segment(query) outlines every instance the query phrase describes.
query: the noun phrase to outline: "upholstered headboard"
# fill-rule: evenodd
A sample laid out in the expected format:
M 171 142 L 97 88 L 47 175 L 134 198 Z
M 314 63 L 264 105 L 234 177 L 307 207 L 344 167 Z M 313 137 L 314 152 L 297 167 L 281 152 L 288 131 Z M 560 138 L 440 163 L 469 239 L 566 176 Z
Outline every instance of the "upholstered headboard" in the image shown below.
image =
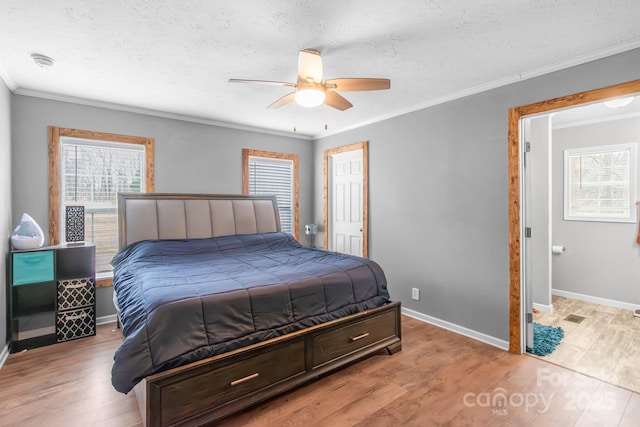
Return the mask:
M 281 231 L 280 220 L 275 196 L 221 195 L 165 193 L 118 193 L 118 204 L 119 248 L 123 248 L 130 244 L 143 240 L 196 238 L 203 238 L 237 234 L 249 234 Z

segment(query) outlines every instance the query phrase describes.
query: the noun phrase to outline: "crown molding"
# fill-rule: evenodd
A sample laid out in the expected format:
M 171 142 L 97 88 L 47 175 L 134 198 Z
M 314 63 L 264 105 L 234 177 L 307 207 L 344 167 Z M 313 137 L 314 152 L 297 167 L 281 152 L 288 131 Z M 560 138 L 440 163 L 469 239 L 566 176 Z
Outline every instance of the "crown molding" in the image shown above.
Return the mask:
M 18 88 L 13 90 L 13 94 L 51 100 L 71 103 L 89 106 L 133 113 L 194 123 L 227 128 L 245 131 L 254 132 L 310 141 L 313 139 L 312 136 L 304 134 L 296 134 L 257 127 L 228 122 L 212 120 L 200 117 L 190 116 L 167 112 L 158 110 L 148 109 L 120 104 L 77 97 L 55 94 L 48 92 L 34 90 L 21 88 Z
M 5 84 L 11 92 L 15 92 L 16 88 L 16 84 L 15 83 L 9 76 L 1 65 L 0 66 L 0 78 Z
M 83 98 L 61 95 L 17 87 L 0 65 L 0 77 L 12 92 L 16 94 L 109 109 L 208 125 L 252 132 L 263 133 L 297 139 L 313 141 L 359 128 L 448 102 L 494 89 L 576 66 L 634 49 L 640 48 L 640 40 L 635 40 L 605 49 L 576 57 L 547 66 L 534 69 L 459 91 L 423 102 L 347 126 L 315 134 L 299 134 L 273 130 L 234 123 L 172 113 Z
M 640 40 L 635 40 L 630 42 L 617 45 L 612 47 L 588 54 L 576 57 L 547 66 L 534 69 L 466 89 L 456 92 L 405 108 L 399 109 L 387 114 L 380 116 L 346 127 L 319 134 L 313 135 L 313 139 L 319 139 L 348 131 L 389 119 L 462 98 L 533 78 L 559 71 L 635 49 L 640 48 Z

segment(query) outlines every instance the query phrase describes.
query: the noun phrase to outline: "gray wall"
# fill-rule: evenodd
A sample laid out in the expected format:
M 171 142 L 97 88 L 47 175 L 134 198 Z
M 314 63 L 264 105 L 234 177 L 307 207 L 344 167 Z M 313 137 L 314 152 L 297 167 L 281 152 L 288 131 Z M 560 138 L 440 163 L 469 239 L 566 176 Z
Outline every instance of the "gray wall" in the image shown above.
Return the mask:
M 295 138 L 239 130 L 157 117 L 26 96 L 12 95 L 12 127 L 13 141 L 12 165 L 13 218 L 19 218 L 23 212 L 29 213 L 41 226 L 48 236 L 48 172 L 47 125 L 53 125 L 63 127 L 151 137 L 155 138 L 155 192 L 242 193 L 242 148 L 248 148 L 297 154 L 299 158 L 300 224 L 302 237 L 304 224 L 309 222 L 311 216 L 313 153 L 312 142 Z M 98 289 L 97 300 L 97 317 L 116 313 L 111 301 L 112 288 Z
M 557 289 L 632 304 L 640 304 L 640 288 L 637 283 L 640 276 L 640 247 L 635 242 L 638 224 L 630 223 L 567 221 L 563 220 L 563 153 L 565 149 L 590 147 L 635 142 L 640 142 L 640 118 L 634 118 L 553 130 L 552 146 L 553 190 L 553 212 L 552 217 L 553 241 L 566 247 L 566 252 L 553 258 L 552 270 L 553 278 L 553 289 Z M 640 189 L 640 173 L 636 187 Z
M 241 190 L 241 150 L 245 147 L 300 154 L 300 223 L 323 223 L 323 153 L 325 149 L 367 140 L 370 144 L 370 256 L 385 268 L 392 298 L 413 310 L 507 341 L 508 331 L 509 247 L 507 213 L 507 112 L 509 107 L 531 103 L 640 78 L 640 49 L 607 58 L 453 101 L 321 139 L 314 144 L 291 138 L 234 130 L 22 96 L 12 96 L 13 217 L 29 211 L 42 225 L 46 225 L 47 207 L 47 175 L 46 126 L 53 125 L 109 132 L 156 137 L 156 191 L 237 192 Z M 99 295 L 99 316 L 109 314 L 110 289 L 103 289 Z M 412 286 L 421 289 L 421 301 L 410 300 Z M 321 233 L 315 241 L 323 242 Z
M 7 305 L 6 298 L 7 292 L 6 273 L 10 234 L 12 230 L 12 219 L 11 214 L 12 210 L 11 191 L 11 129 L 10 122 L 11 112 L 10 101 L 11 97 L 9 89 L 0 78 L 0 207 L 0 258 L 0 354 L 7 344 L 7 338 L 6 334 L 7 328 Z
M 391 296 L 410 309 L 508 342 L 509 273 L 507 141 L 508 108 L 624 82 L 640 78 L 640 49 L 621 54 L 488 91 L 321 139 L 315 145 L 315 186 L 314 221 L 322 224 L 323 196 L 322 158 L 326 149 L 366 140 L 370 143 L 370 257 L 380 263 L 387 275 Z M 420 288 L 421 301 L 411 301 L 411 287 Z

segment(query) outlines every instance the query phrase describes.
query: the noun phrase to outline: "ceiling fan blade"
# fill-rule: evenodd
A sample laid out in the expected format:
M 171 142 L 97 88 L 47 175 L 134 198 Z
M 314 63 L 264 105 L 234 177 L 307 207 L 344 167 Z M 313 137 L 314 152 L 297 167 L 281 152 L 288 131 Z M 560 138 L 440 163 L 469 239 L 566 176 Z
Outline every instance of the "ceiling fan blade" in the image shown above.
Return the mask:
M 271 109 L 276 109 L 281 107 L 293 101 L 294 101 L 295 93 L 296 92 L 292 92 L 280 98 L 266 108 Z
M 313 49 L 305 49 L 299 52 L 298 63 L 298 82 L 302 81 L 306 83 L 310 80 L 315 83 L 319 83 L 322 82 L 323 72 L 322 60 L 319 52 Z
M 325 85 L 328 89 L 332 89 L 338 91 L 357 91 L 380 90 L 385 90 L 390 88 L 390 79 L 372 78 L 338 78 L 336 79 L 325 80 Z
M 336 93 L 330 90 L 325 91 L 326 97 L 324 103 L 329 106 L 337 109 L 343 111 L 353 106 L 347 99 Z
M 246 83 L 261 84 L 265 85 L 284 86 L 295 87 L 295 83 L 285 82 L 274 81 L 258 80 L 236 79 L 229 79 L 230 84 L 231 83 Z

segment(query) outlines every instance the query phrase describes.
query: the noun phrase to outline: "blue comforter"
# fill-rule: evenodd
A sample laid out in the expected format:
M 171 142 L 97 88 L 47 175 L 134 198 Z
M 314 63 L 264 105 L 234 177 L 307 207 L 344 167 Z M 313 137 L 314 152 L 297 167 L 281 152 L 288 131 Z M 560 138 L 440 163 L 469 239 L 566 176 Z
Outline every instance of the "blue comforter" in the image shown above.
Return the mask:
M 283 233 L 227 236 L 207 239 L 142 241 L 129 246 L 117 254 L 112 261 L 114 268 L 114 284 L 125 339 L 114 355 L 112 383 L 116 390 L 127 394 L 143 377 L 168 369 L 381 305 L 389 301 L 386 279 L 379 265 L 370 260 L 302 246 L 290 235 Z

